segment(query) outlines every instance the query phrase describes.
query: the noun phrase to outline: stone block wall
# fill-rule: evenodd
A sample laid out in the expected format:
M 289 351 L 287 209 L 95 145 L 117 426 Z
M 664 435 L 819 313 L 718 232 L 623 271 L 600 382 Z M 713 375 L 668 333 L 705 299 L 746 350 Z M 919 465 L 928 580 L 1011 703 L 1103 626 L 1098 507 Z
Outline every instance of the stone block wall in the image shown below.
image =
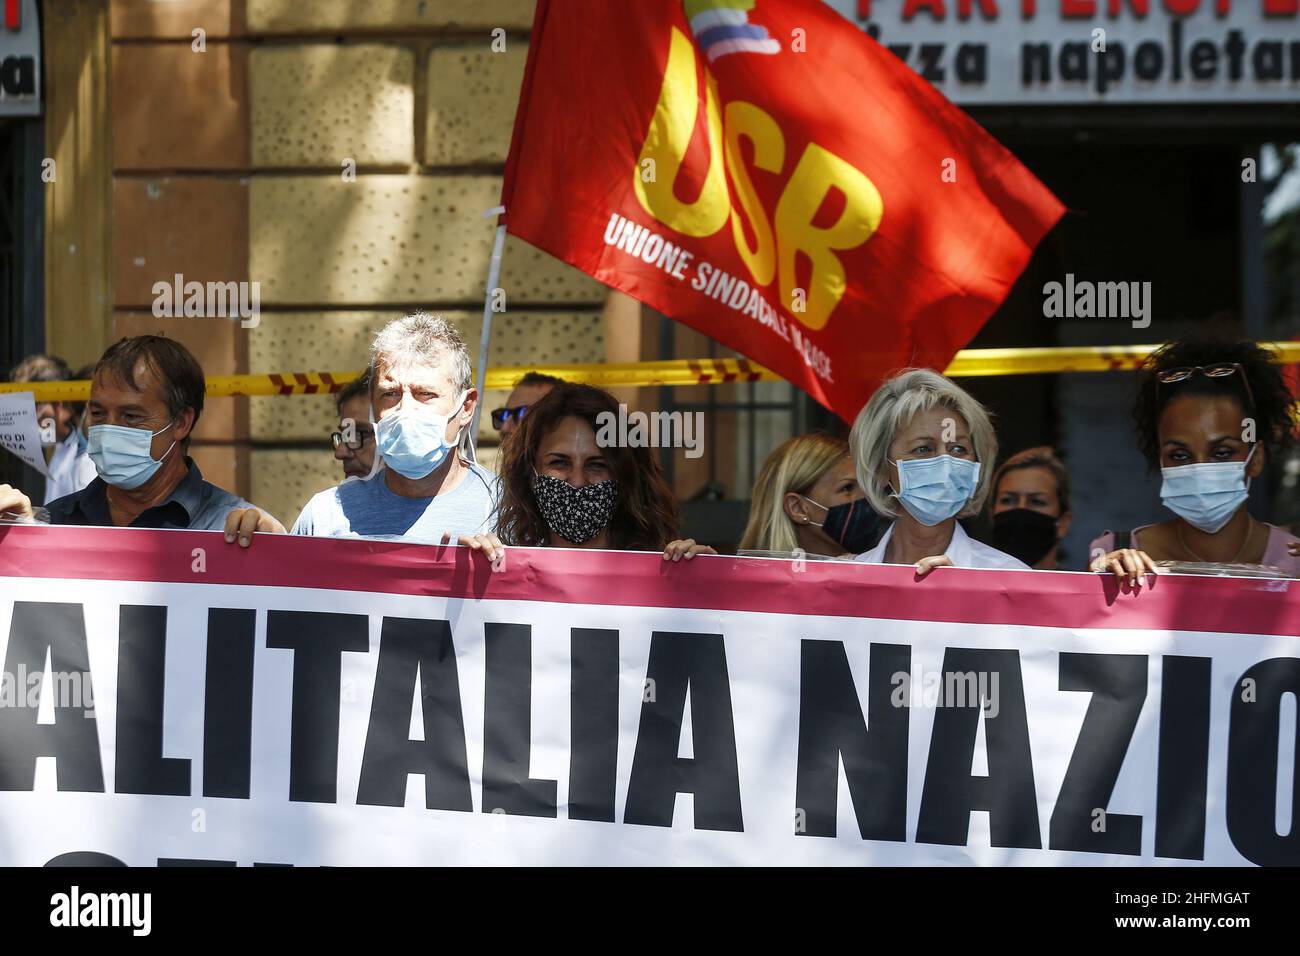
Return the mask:
M 526 55 L 533 0 L 111 0 L 113 177 L 112 222 L 113 337 L 159 331 L 191 346 L 209 374 L 360 369 L 374 331 L 389 319 L 420 306 L 446 315 L 462 329 L 476 358 L 493 225 L 482 213 L 497 204 Z M 210 479 L 241 492 L 289 524 L 310 495 L 342 477 L 327 440 L 336 423 L 331 397 L 212 398 L 196 433 L 194 456 Z M 503 274 L 508 310 L 494 319 L 492 365 L 606 361 L 609 320 L 604 287 L 545 254 L 511 238 L 506 245 Z M 260 283 L 261 315 L 257 326 L 244 328 L 238 318 L 158 318 L 153 311 L 153 284 L 184 280 Z M 481 435 L 489 461 L 494 436 L 484 414 Z M 488 393 L 485 408 L 502 404 L 505 393 Z

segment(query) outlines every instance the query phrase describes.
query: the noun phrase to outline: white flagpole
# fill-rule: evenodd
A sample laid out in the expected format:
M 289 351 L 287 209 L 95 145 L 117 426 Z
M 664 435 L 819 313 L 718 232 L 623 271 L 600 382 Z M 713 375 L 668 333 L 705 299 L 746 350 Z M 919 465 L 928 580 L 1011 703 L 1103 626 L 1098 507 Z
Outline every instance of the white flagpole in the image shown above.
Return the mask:
M 488 274 L 476 378 L 478 397 L 469 436 L 469 448 L 471 459 L 477 462 L 476 449 L 480 418 L 484 400 L 484 391 L 487 363 L 490 346 L 494 291 L 498 288 L 506 227 L 503 222 L 497 226 Z M 504 215 L 505 206 L 498 206 L 484 212 L 485 218 Z

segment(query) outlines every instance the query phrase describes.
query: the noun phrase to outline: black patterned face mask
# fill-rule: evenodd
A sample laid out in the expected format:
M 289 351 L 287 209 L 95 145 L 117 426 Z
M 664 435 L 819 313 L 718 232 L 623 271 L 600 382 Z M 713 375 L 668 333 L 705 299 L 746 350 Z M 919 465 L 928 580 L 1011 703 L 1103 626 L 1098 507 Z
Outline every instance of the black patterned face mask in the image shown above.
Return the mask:
M 563 479 L 535 473 L 532 482 L 532 490 L 543 518 L 552 532 L 567 541 L 580 545 L 596 536 L 610 521 L 619 497 L 617 480 L 611 479 L 575 488 Z

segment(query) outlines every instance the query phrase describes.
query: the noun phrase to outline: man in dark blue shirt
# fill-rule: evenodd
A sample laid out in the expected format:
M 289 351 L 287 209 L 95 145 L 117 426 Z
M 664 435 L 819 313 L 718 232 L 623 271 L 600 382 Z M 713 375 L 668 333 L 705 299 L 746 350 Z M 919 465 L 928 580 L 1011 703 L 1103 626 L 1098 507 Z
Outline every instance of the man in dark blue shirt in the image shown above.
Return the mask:
M 205 382 L 201 366 L 183 345 L 158 335 L 123 339 L 108 349 L 95 367 L 86 415 L 89 453 L 99 476 L 82 490 L 49 503 L 50 520 L 54 524 L 209 530 L 225 529 L 230 511 L 253 508 L 248 502 L 205 481 L 198 468 L 185 453 L 204 402 Z M 283 526 L 270 514 L 254 509 L 226 534 L 229 542 L 237 536 L 245 547 L 252 530 L 284 532 Z M 29 498 L 17 490 L 0 484 L 0 511 L 20 520 L 34 516 Z
M 228 513 L 233 509 L 253 507 L 249 502 L 204 480 L 198 466 L 188 457 L 184 459 L 187 467 L 179 483 L 161 503 L 148 507 L 134 518 L 128 526 L 140 528 L 175 528 L 197 530 L 224 530 Z M 87 488 L 52 502 L 48 507 L 52 524 L 107 526 L 115 524 L 108 497 L 110 487 L 98 476 Z

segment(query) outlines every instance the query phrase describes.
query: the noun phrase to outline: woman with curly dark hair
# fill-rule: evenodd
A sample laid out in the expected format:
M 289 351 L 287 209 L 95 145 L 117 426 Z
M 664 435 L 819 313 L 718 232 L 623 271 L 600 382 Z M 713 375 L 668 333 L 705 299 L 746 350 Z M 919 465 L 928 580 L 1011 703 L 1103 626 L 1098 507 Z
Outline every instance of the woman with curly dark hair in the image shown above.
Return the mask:
M 1250 481 L 1262 473 L 1269 459 L 1285 450 L 1293 440 L 1295 401 L 1272 354 L 1253 342 L 1200 338 L 1171 342 L 1152 354 L 1144 365 L 1134 415 L 1140 448 L 1152 469 L 1159 467 L 1162 475 L 1161 499 L 1175 517 L 1163 522 L 1120 533 L 1108 532 L 1092 542 L 1090 571 L 1109 572 L 1139 588 L 1144 573 L 1156 571 L 1155 561 L 1171 561 L 1275 566 L 1291 577 L 1300 577 L 1300 558 L 1287 530 L 1254 519 L 1246 509 Z
M 608 393 L 596 387 L 565 382 L 530 407 L 515 433 L 503 444 L 500 468 L 501 496 L 497 511 L 496 536 L 478 536 L 470 545 L 482 549 L 493 560 L 501 543 L 520 546 L 662 551 L 665 560 L 689 559 L 700 553 L 716 552 L 689 539 L 677 540 L 677 508 L 651 449 L 623 442 L 599 441 L 597 436 L 611 432 L 606 423 L 619 421 L 619 403 Z

